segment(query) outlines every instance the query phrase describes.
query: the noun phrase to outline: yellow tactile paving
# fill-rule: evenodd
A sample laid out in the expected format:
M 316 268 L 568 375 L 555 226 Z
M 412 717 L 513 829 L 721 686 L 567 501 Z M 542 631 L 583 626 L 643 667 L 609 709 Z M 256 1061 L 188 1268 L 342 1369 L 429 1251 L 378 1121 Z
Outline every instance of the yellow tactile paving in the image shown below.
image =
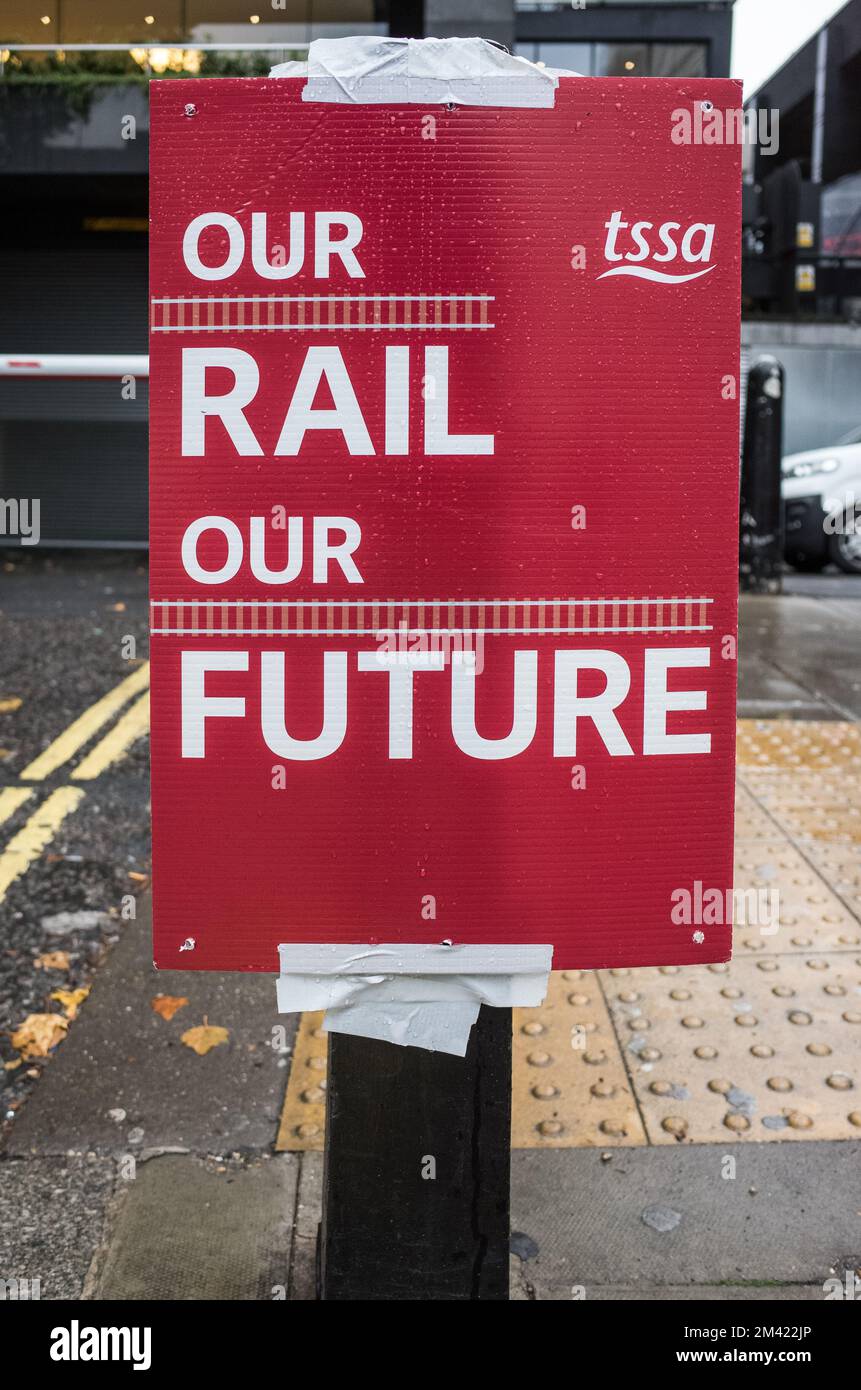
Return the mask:
M 610 992 L 610 1004 L 619 1031 L 633 1033 L 626 1058 L 650 1143 L 725 1142 L 736 1139 L 858 1138 L 861 1131 L 861 959 L 848 953 L 739 959 L 726 966 L 633 970 L 623 989 Z
M 834 770 L 841 767 L 857 772 L 861 765 L 861 727 L 854 723 L 837 721 L 738 720 L 737 764 L 741 770 L 769 768 Z
M 778 809 L 782 806 L 799 807 L 825 806 L 832 807 L 861 805 L 861 770 L 851 771 L 848 767 L 839 771 L 817 771 L 806 769 L 773 769 L 761 770 L 739 769 L 740 784 L 747 798 L 753 797 L 765 810 Z
M 322 1031 L 323 1013 L 315 1012 L 301 1015 L 294 1046 L 291 1068 L 275 1147 L 277 1151 L 302 1151 L 322 1149 L 325 1130 L 325 1103 L 327 1052 L 327 1037 Z
M 586 1146 L 614 1144 L 643 1144 L 645 1136 L 599 981 L 594 972 L 553 972 L 546 1001 L 540 1008 L 514 1010 L 512 1146 L 516 1148 Z
M 733 952 L 740 958 L 750 953 L 782 954 L 810 950 L 843 951 L 861 948 L 861 924 L 845 900 L 832 891 L 824 877 L 787 842 L 738 846 L 735 859 L 736 921 Z M 759 894 L 776 892 L 779 906 L 779 930 L 775 933 L 763 934 L 758 926 L 745 926 L 741 921 L 741 898 L 752 890 Z M 745 916 L 752 916 L 745 898 Z M 763 901 L 759 895 L 752 906 L 758 906 Z
M 781 833 L 770 815 L 748 794 L 737 791 L 735 809 L 735 843 L 773 839 Z
M 861 918 L 861 850 L 846 851 L 843 847 L 827 845 L 805 846 L 809 859 L 855 915 Z
M 861 809 L 849 806 L 790 806 L 784 805 L 772 812 L 781 825 L 795 841 L 813 840 L 848 848 L 861 845 Z
M 733 961 L 728 965 L 554 973 L 542 1008 L 514 1011 L 512 1145 L 521 1148 L 849 1138 L 861 1137 L 861 727 L 847 722 L 739 721 L 735 872 L 736 905 L 742 892 L 779 895 L 779 928 L 770 932 L 771 918 L 736 919 Z M 321 1148 L 323 1140 L 326 1043 L 317 1014 L 302 1017 L 277 1145 L 281 1149 Z

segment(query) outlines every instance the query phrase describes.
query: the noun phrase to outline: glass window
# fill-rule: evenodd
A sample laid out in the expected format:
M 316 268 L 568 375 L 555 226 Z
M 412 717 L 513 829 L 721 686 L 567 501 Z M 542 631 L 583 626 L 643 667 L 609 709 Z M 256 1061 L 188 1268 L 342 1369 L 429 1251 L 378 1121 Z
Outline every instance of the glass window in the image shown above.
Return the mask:
M 10 43 L 32 43 L 44 41 L 50 44 L 58 42 L 57 7 L 56 0 L 44 0 L 38 5 L 35 0 L 3 0 L 0 16 L 0 40 Z
M 586 79 L 591 73 L 591 43 L 537 43 L 529 45 L 537 51 L 532 63 L 544 63 L 547 68 L 565 68 L 570 72 L 577 72 Z
M 706 45 L 694 43 L 687 44 L 675 43 L 662 44 L 658 43 L 650 45 L 650 75 L 657 77 L 697 77 L 707 77 Z
M 535 48 L 536 52 L 533 61 L 539 61 L 549 67 L 570 70 L 585 76 L 594 75 L 592 69 L 592 50 L 594 46 L 587 43 L 543 42 L 528 46 Z
M 88 43 L 109 43 L 174 40 L 179 41 L 183 38 L 182 21 L 182 6 L 179 0 L 110 0 L 109 4 L 101 0 L 63 0 L 60 9 L 60 31 L 53 42 L 63 41 L 71 44 Z
M 369 26 L 376 18 L 374 0 L 293 0 L 283 9 L 274 10 L 269 0 L 186 0 L 187 25 L 190 36 L 202 42 L 211 36 L 212 42 L 279 42 L 284 39 L 303 40 L 326 35 L 325 25 Z
M 823 190 L 821 212 L 821 244 L 823 252 L 829 256 L 858 257 L 861 253 L 861 174 L 849 174 Z
M 516 51 L 532 61 L 542 62 L 548 66 L 575 71 L 585 76 L 608 77 L 625 76 L 648 77 L 703 77 L 707 76 L 706 45 L 694 43 L 651 44 L 633 41 L 615 44 L 547 41 L 519 43 Z
M 319 28 L 321 36 L 329 34 L 334 24 L 346 33 L 356 30 L 386 31 L 387 0 L 290 0 L 285 8 L 274 8 L 271 0 L 0 0 L 0 43 L 84 44 L 206 41 L 236 43 L 273 41 L 279 47 L 285 39 L 306 40 Z
M 606 44 L 600 43 L 595 45 L 595 65 L 592 75 L 601 77 L 634 76 L 642 77 L 651 75 L 649 68 L 648 44 L 631 42 L 618 44 Z

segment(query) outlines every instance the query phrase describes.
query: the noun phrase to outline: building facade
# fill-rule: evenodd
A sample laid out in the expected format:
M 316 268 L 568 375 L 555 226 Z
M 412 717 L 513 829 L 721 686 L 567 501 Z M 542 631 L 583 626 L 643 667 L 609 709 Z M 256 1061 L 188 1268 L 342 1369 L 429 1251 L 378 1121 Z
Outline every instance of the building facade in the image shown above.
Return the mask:
M 732 0 L 557 3 L 515 0 L 297 0 L 178 0 L 0 0 L 0 199 L 15 215 L 0 219 L 0 274 L 4 285 L 0 360 L 37 361 L 43 356 L 137 357 L 147 353 L 147 258 L 148 80 L 153 75 L 252 75 L 287 57 L 301 57 L 309 40 L 355 33 L 407 36 L 484 36 L 539 62 L 595 76 L 719 76 L 728 74 Z M 32 495 L 35 480 L 52 505 L 42 512 L 45 542 L 146 544 L 147 376 L 77 376 L 61 369 L 31 376 L 4 374 L 0 365 L 0 496 Z
M 757 147 L 748 172 L 744 203 L 745 239 L 744 287 L 746 311 L 757 315 L 857 321 L 861 316 L 861 0 L 852 0 L 760 87 L 747 104 L 752 111 L 779 115 L 779 145 L 772 155 Z

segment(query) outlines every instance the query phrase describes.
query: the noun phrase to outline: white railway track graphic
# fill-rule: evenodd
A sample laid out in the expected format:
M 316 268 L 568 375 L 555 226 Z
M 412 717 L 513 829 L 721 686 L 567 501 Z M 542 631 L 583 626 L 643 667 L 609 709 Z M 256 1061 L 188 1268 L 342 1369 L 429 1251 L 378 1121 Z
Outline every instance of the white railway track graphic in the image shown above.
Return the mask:
M 494 296 L 462 294 L 368 295 L 266 295 L 153 297 L 151 301 L 151 329 L 153 333 L 178 332 L 262 331 L 401 330 L 486 330 L 494 327 L 488 316 Z

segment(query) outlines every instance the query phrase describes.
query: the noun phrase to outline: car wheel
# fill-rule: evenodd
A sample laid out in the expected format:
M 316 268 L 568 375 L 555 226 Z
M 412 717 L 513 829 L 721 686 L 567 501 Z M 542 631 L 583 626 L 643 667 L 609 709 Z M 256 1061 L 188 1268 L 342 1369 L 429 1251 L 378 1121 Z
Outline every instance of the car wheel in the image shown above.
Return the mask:
M 829 557 L 844 573 L 861 575 L 861 503 L 854 503 L 843 516 L 840 531 L 829 536 Z

